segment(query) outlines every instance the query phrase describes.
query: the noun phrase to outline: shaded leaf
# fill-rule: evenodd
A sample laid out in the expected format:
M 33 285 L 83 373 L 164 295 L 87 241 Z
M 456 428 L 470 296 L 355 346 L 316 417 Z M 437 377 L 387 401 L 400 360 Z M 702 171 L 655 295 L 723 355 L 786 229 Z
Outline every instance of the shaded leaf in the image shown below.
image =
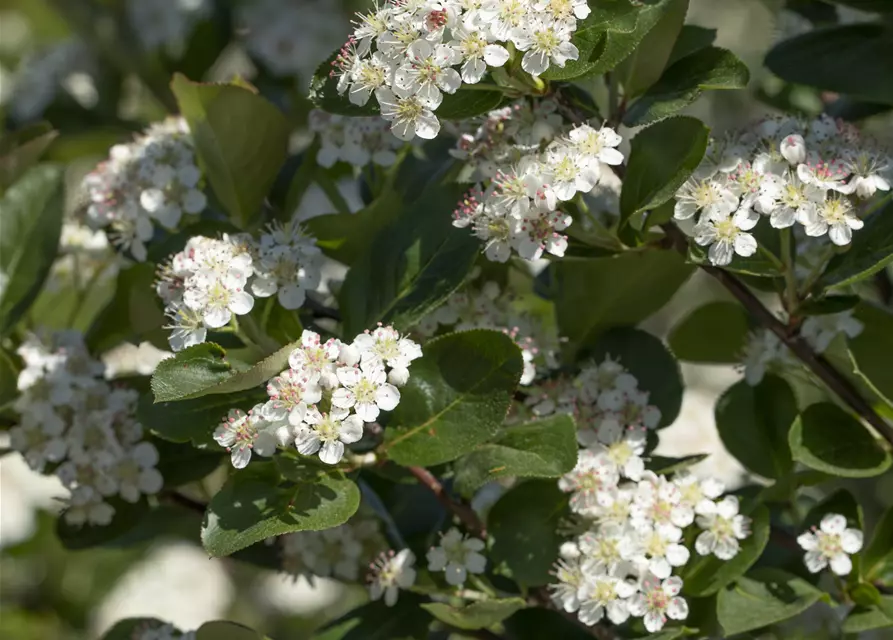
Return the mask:
M 856 374 L 866 382 L 870 388 L 893 407 L 893 332 L 893 316 L 886 311 L 863 301 L 856 310 L 854 317 L 864 324 L 862 331 L 855 337 L 847 337 L 846 343 Z
M 37 163 L 58 135 L 49 122 L 37 122 L 0 137 L 0 193 L 15 182 L 29 169 Z
M 822 597 L 822 592 L 803 580 L 783 571 L 767 568 L 756 570 L 719 592 L 717 603 L 717 617 L 727 636 L 733 635 L 756 629 L 788 619 L 807 609 Z
M 837 255 L 830 261 L 819 281 L 818 286 L 823 288 L 848 286 L 863 280 L 880 271 L 893 260 L 893 201 L 864 219 L 866 225 L 853 236 L 853 240 L 845 252 Z
M 438 602 L 424 604 L 420 606 L 439 620 L 455 628 L 469 630 L 486 628 L 497 624 L 517 611 L 526 607 L 526 602 L 521 598 L 501 598 L 475 602 L 460 607 Z
M 386 640 L 427 638 L 428 630 L 432 617 L 421 605 L 428 600 L 414 593 L 402 591 L 399 595 L 396 605 L 392 607 L 386 606 L 383 600 L 372 602 L 352 610 L 325 626 L 322 631 L 313 636 L 314 640 Z
M 624 92 L 624 96 L 631 99 L 639 95 L 660 78 L 682 27 L 690 0 L 670 0 L 654 25 L 649 29 L 635 49 L 617 68 L 616 73 Z
M 137 527 L 150 509 L 144 495 L 137 503 L 126 502 L 119 497 L 113 497 L 106 500 L 115 510 L 112 520 L 108 525 L 103 526 L 86 524 L 82 526 L 69 524 L 63 516 L 56 521 L 56 534 L 64 548 L 72 550 L 79 550 L 108 544 L 123 536 Z
M 720 301 L 705 304 L 697 308 L 679 322 L 672 330 L 668 338 L 668 342 L 675 355 L 681 360 L 700 363 L 719 364 L 730 364 L 740 362 L 749 329 L 748 315 L 739 303 Z

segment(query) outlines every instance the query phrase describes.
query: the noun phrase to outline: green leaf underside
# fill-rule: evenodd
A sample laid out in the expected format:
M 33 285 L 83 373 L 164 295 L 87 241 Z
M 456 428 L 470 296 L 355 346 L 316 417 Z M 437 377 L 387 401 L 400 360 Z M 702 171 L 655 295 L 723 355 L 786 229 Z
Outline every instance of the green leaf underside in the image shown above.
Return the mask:
M 508 428 L 494 442 L 483 445 L 457 461 L 454 466 L 455 486 L 459 492 L 468 495 L 489 481 L 504 477 L 537 477 L 556 478 L 573 469 L 577 460 L 576 426 L 570 416 L 563 415 Z
M 766 478 L 781 479 L 793 470 L 793 461 L 788 441 L 788 433 L 798 413 L 797 401 L 792 389 L 784 379 L 767 374 L 755 388 L 743 380 L 730 387 L 717 401 L 715 417 L 718 432 L 726 449 L 751 471 Z
M 675 355 L 681 360 L 709 364 L 731 364 L 740 362 L 749 327 L 747 314 L 738 303 L 720 301 L 708 303 L 694 310 L 675 326 L 668 337 L 668 342 Z
M 213 556 L 226 556 L 270 537 L 298 531 L 327 529 L 345 523 L 358 509 L 360 497 L 358 487 L 338 470 L 309 472 L 302 482 L 282 481 L 271 462 L 252 463 L 247 469 L 236 472 L 211 500 L 202 526 L 201 537 L 204 548 Z
M 822 592 L 803 580 L 781 570 L 765 568 L 756 570 L 719 592 L 717 603 L 717 617 L 725 632 L 726 636 L 730 636 L 780 622 L 800 613 L 811 606 L 822 597 Z
M 486 628 L 497 624 L 517 611 L 526 607 L 526 602 L 521 598 L 503 598 L 477 602 L 458 607 L 438 602 L 424 604 L 420 606 L 439 620 L 456 628 L 469 630 Z
M 402 465 L 428 466 L 447 462 L 471 451 L 497 434 L 504 419 L 523 368 L 520 351 L 508 336 L 498 331 L 474 330 L 449 334 L 426 343 L 423 357 L 413 362 L 410 380 L 401 390 L 401 402 L 391 416 L 391 424 L 385 433 L 385 449 L 389 458 Z
M 890 454 L 883 450 L 873 436 L 851 415 L 834 404 L 825 402 L 811 405 L 795 421 L 789 433 L 789 442 L 794 460 L 802 463 L 811 468 L 834 475 L 859 478 L 879 475 L 891 466 Z
M 884 310 L 863 301 L 855 311 L 855 318 L 864 324 L 860 335 L 846 339 L 848 351 L 856 373 L 862 379 L 889 405 L 893 408 L 893 315 Z

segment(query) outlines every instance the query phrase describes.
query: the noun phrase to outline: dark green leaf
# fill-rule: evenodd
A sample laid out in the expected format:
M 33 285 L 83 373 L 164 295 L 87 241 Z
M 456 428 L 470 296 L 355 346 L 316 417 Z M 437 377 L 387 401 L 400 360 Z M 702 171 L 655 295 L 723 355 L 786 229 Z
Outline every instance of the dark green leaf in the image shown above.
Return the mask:
M 19 130 L 9 133 L 0 138 L 0 193 L 15 182 L 29 169 L 38 162 L 48 147 L 56 138 L 58 134 L 48 122 L 38 122 L 24 127 Z
M 794 423 L 789 434 L 789 442 L 794 459 L 811 468 L 834 475 L 846 477 L 872 477 L 880 474 L 890 467 L 891 458 L 864 426 L 848 413 L 834 404 L 825 402 L 810 405 Z
M 61 230 L 64 206 L 64 173 L 60 167 L 53 165 L 39 165 L 31 168 L 13 185 L 0 198 L 0 315 L 0 336 L 9 331 L 35 300 L 56 256 Z
M 852 609 L 843 622 L 842 627 L 843 632 L 849 634 L 857 634 L 862 632 L 891 627 L 893 627 L 893 617 L 889 616 L 877 605 L 871 606 L 857 606 Z M 881 601 L 886 608 L 893 608 L 893 596 L 888 595 L 886 596 L 881 596 Z
M 142 617 L 136 618 L 128 618 L 119 621 L 102 636 L 102 640 L 132 640 L 138 637 L 150 630 L 164 626 L 166 623 L 156 618 Z
M 162 327 L 165 322 L 164 314 L 154 289 L 154 282 L 156 278 L 156 265 L 149 262 L 134 264 L 120 271 L 117 276 L 114 295 L 92 323 L 86 335 L 86 342 L 93 353 L 101 353 L 124 342 L 130 342 L 137 344 L 147 339 L 153 342 L 163 341 L 166 337 Z
M 823 517 L 827 514 L 841 514 L 847 519 L 848 526 L 862 530 L 864 526 L 864 521 L 862 508 L 851 493 L 845 489 L 840 489 L 826 497 L 820 502 L 812 507 L 804 518 L 801 527 L 804 531 L 819 526 Z
M 796 398 L 790 386 L 784 379 L 768 374 L 756 387 L 752 386 L 743 380 L 730 387 L 717 401 L 715 417 L 718 432 L 725 448 L 749 470 L 764 477 L 778 480 L 788 475 L 793 470 L 793 461 L 788 443 L 788 433 L 798 413 Z
M 631 54 L 618 66 L 616 73 L 626 98 L 632 99 L 639 95 L 660 78 L 682 27 L 690 0 L 669 0 L 654 26 L 649 29 Z
M 845 94 L 868 101 L 889 104 L 893 103 L 893 38 L 889 38 L 888 26 L 880 23 L 863 23 L 837 26 L 814 30 L 777 44 L 766 56 L 765 64 L 776 75 L 789 82 Z
M 603 332 L 611 327 L 637 324 L 662 308 L 693 272 L 693 267 L 684 263 L 684 259 L 675 251 L 637 251 L 622 253 L 612 257 L 591 259 L 566 259 L 553 264 L 550 269 L 554 274 L 556 316 L 561 336 L 567 337 L 566 354 L 572 355 L 584 344 L 591 344 Z
M 675 42 L 668 61 L 667 62 L 668 67 L 683 58 L 712 45 L 716 38 L 717 30 L 690 24 L 684 24 Z
M 18 397 L 19 393 L 17 386 L 17 380 L 21 367 L 18 356 L 11 353 L 0 347 L 0 407 L 5 406 L 10 403 Z
M 513 640 L 543 640 L 549 638 L 564 640 L 591 640 L 592 635 L 579 626 L 555 611 L 542 608 L 530 608 L 520 610 L 506 620 L 503 624 Z
M 888 0 L 823 0 L 826 2 L 848 6 L 860 11 L 884 13 L 893 12 L 893 4 Z
M 77 550 L 103 545 L 114 541 L 135 528 L 150 510 L 145 496 L 135 503 L 126 502 L 117 496 L 105 501 L 114 508 L 115 512 L 110 523 L 105 526 L 96 526 L 87 524 L 82 526 L 76 526 L 67 523 L 64 517 L 59 517 L 56 524 L 56 533 L 61 543 L 66 549 Z
M 893 260 L 893 201 L 865 219 L 865 226 L 854 234 L 853 240 L 845 252 L 834 257 L 829 263 L 818 284 L 821 288 L 847 286 L 863 280 L 880 271 Z
M 455 628 L 469 630 L 486 628 L 497 624 L 517 611 L 526 607 L 526 602 L 521 598 L 502 598 L 475 602 L 460 607 L 438 602 L 420 605 L 439 620 Z
M 721 560 L 713 556 L 700 556 L 693 552 L 691 558 L 680 574 L 684 582 L 684 593 L 689 596 L 704 597 L 718 592 L 727 585 L 740 578 L 759 558 L 766 546 L 770 534 L 769 511 L 765 506 L 759 505 L 749 515 L 752 519 L 750 536 L 741 542 L 739 552 L 730 560 Z
M 657 207 L 673 197 L 678 189 L 698 166 L 706 150 L 709 129 L 697 119 L 688 117 L 675 117 L 664 120 L 641 131 L 632 139 L 629 159 L 620 199 L 621 218 L 625 221 L 638 212 Z
M 868 303 L 862 303 L 855 312 L 855 318 L 863 323 L 863 329 L 857 337 L 847 338 L 848 351 L 857 375 L 861 378 L 882 398 L 893 407 L 893 333 L 893 315 Z
M 572 470 L 577 460 L 576 428 L 573 419 L 565 414 L 546 419 L 508 428 L 492 443 L 483 445 L 455 462 L 454 468 L 456 489 L 467 496 L 489 481 L 508 476 L 556 478 Z
M 307 190 L 314 181 L 319 166 L 317 162 L 317 156 L 320 146 L 320 140 L 317 136 L 311 144 L 300 156 L 300 162 L 290 181 L 284 202 L 277 216 L 284 221 L 290 220 L 295 214 Z
M 201 84 L 191 82 L 182 75 L 176 74 L 171 86 L 182 113 L 190 127 L 198 159 L 215 194 L 235 222 L 244 229 L 259 214 L 264 200 L 286 158 L 290 125 L 278 109 L 259 95 L 245 87 L 232 84 Z
M 767 568 L 756 570 L 719 592 L 717 604 L 718 619 L 728 637 L 733 635 L 756 629 L 788 619 L 807 609 L 822 597 L 822 592 L 803 580 L 780 570 Z
M 730 364 L 740 362 L 743 349 L 745 345 L 749 326 L 747 314 L 739 303 L 719 301 L 705 304 L 690 313 L 675 326 L 668 337 L 668 342 L 675 355 L 681 360 L 692 362 L 714 364 Z
M 544 585 L 553 581 L 550 571 L 558 556 L 558 550 L 562 540 L 557 531 L 559 521 L 568 516 L 567 499 L 554 481 L 542 480 L 528 480 L 505 493 L 490 510 L 487 519 L 487 528 L 492 541 L 490 559 L 496 569 L 507 574 L 520 584 L 528 587 Z
M 396 220 L 404 206 L 401 196 L 396 189 L 388 189 L 362 210 L 352 214 L 331 214 L 314 217 L 306 222 L 306 227 L 317 239 L 318 245 L 326 255 L 347 265 L 352 265 L 369 252 L 370 246 L 381 230 Z
M 624 118 L 624 123 L 628 126 L 642 126 L 661 120 L 674 114 L 697 99 L 703 90 L 740 89 L 745 88 L 749 79 L 749 72 L 745 64 L 732 53 L 724 49 L 712 47 L 700 50 L 678 61 L 665 70 L 660 79 L 632 104 Z
M 683 387 L 679 366 L 677 361 L 658 338 L 644 331 L 626 327 L 621 327 L 606 332 L 593 344 L 590 353 L 595 362 L 601 362 L 609 356 L 625 367 L 638 380 L 638 389 L 649 392 L 649 403 L 657 407 L 662 412 L 659 427 L 670 425 L 678 416 L 682 401 Z
M 443 101 L 434 114 L 440 119 L 457 120 L 470 118 L 484 114 L 497 108 L 503 100 L 504 94 L 500 91 L 491 91 L 471 89 L 459 89 L 455 94 L 443 94 Z
M 195 481 L 201 480 L 218 468 L 226 452 L 222 447 L 218 446 L 207 449 L 198 449 L 188 443 L 177 443 L 156 439 L 153 443 L 159 454 L 159 460 L 156 468 L 162 474 L 165 488 L 174 488 Z
M 826 315 L 840 313 L 851 309 L 857 306 L 860 301 L 859 296 L 853 295 L 830 295 L 818 298 L 808 300 L 799 306 L 798 311 L 804 315 Z
M 694 454 L 677 458 L 649 455 L 646 464 L 646 468 L 658 474 L 665 475 L 681 471 L 699 463 L 709 457 L 709 454 Z
M 203 624 L 195 633 L 195 640 L 269 640 L 267 637 L 243 625 L 227 621 L 211 621 Z
M 210 502 L 202 527 L 201 537 L 204 548 L 213 556 L 226 556 L 267 538 L 297 531 L 328 529 L 344 523 L 355 513 L 359 505 L 359 489 L 338 470 L 310 471 L 302 482 L 282 481 L 273 464 L 268 462 L 260 462 L 234 473 Z
M 402 465 L 428 466 L 447 462 L 473 450 L 496 435 L 503 422 L 522 372 L 522 360 L 519 348 L 504 333 L 488 330 L 474 330 L 446 335 L 425 344 L 423 357 L 413 362 L 410 380 L 401 391 L 401 402 L 391 416 L 391 426 L 385 431 L 385 445 L 388 457 Z
M 377 321 L 392 322 L 399 330 L 406 330 L 439 305 L 462 283 L 480 251 L 480 243 L 472 235 L 452 227 L 450 213 L 455 207 L 464 189 L 461 185 L 432 185 L 396 221 L 381 230 L 363 255 L 348 273 L 339 295 L 343 318 L 345 335 L 357 334 L 375 325 Z
M 372 602 L 352 610 L 329 624 L 320 632 L 313 636 L 313 640 L 374 640 L 423 639 L 428 637 L 428 628 L 433 617 L 421 605 L 428 600 L 411 592 L 400 592 L 396 605 L 388 608 L 382 600 Z
M 893 507 L 889 507 L 875 526 L 870 542 L 862 553 L 862 560 L 865 577 L 870 580 L 876 576 L 885 573 L 888 569 L 893 568 L 893 523 Z

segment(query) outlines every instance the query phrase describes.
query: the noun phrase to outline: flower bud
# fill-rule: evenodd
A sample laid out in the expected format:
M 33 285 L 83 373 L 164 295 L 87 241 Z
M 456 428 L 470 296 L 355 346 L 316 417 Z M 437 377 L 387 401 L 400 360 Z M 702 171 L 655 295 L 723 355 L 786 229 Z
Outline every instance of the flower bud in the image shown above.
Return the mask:
M 798 134 L 792 134 L 784 138 L 780 144 L 780 151 L 783 157 L 792 165 L 797 165 L 806 161 L 806 149 L 805 142 L 802 136 Z
M 393 368 L 388 374 L 388 381 L 395 386 L 400 387 L 406 384 L 409 379 L 409 372 L 407 368 L 404 368 Z

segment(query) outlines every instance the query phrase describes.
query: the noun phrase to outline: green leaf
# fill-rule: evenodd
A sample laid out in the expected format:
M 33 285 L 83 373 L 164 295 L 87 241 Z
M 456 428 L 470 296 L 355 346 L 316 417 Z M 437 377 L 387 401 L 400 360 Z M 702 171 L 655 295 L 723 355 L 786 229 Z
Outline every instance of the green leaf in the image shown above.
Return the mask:
M 64 171 L 56 165 L 38 165 L 31 168 L 13 185 L 0 198 L 0 315 L 0 336 L 10 330 L 35 300 L 56 256 L 61 230 L 64 207 Z
M 526 602 L 521 598 L 514 597 L 488 600 L 476 602 L 461 606 L 453 606 L 439 602 L 423 604 L 420 606 L 429 612 L 437 619 L 455 628 L 467 630 L 480 629 L 490 627 L 502 621 L 517 611 L 526 607 Z
M 680 573 L 684 583 L 684 595 L 696 597 L 705 597 L 716 593 L 734 581 L 739 579 L 758 560 L 766 546 L 770 535 L 769 510 L 764 506 L 759 504 L 749 515 L 752 519 L 750 536 L 741 542 L 739 552 L 730 560 L 721 560 L 713 556 L 700 556 L 693 552 L 692 557 Z
M 425 345 L 423 357 L 413 362 L 410 380 L 401 390 L 401 402 L 391 415 L 391 424 L 385 432 L 385 448 L 389 458 L 401 465 L 429 466 L 447 462 L 471 451 L 497 434 L 504 420 L 522 372 L 522 360 L 519 348 L 503 332 L 487 330 L 474 330 L 450 334 L 431 341 Z
M 318 470 L 310 467 L 302 482 L 283 481 L 272 462 L 260 462 L 234 473 L 210 502 L 202 527 L 201 538 L 205 550 L 213 556 L 226 556 L 267 538 L 297 531 L 328 529 L 344 523 L 357 511 L 360 497 L 358 487 L 338 470 Z
M 862 562 L 866 579 L 871 580 L 877 576 L 882 574 L 893 567 L 893 526 L 893 507 L 889 507 L 875 526 L 871 540 L 862 553 Z
M 542 640 L 548 638 L 553 638 L 563 640 L 591 640 L 592 635 L 576 624 L 556 611 L 542 608 L 527 608 L 519 611 L 504 621 L 505 629 L 513 640 Z
M 195 481 L 201 480 L 217 469 L 222 461 L 226 451 L 218 445 L 208 449 L 198 449 L 190 444 L 169 442 L 165 440 L 156 439 L 152 442 L 159 454 L 159 460 L 156 467 L 163 477 L 165 488 L 174 488 Z
M 709 47 L 700 50 L 676 62 L 667 69 L 656 83 L 649 88 L 628 110 L 624 118 L 624 123 L 628 126 L 640 126 L 650 124 L 670 116 L 697 100 L 703 90 L 729 90 L 745 88 L 749 80 L 749 72 L 746 65 L 730 51 L 715 47 Z
M 678 189 L 698 166 L 704 155 L 708 143 L 709 131 L 705 125 L 695 118 L 681 116 L 664 120 L 641 131 L 631 140 L 631 149 L 620 200 L 621 217 L 624 222 L 636 213 L 657 207 L 673 197 Z
M 680 321 L 672 330 L 668 338 L 668 342 L 675 355 L 681 360 L 709 364 L 731 364 L 740 362 L 742 353 L 746 342 L 749 325 L 747 314 L 741 305 L 733 302 L 718 301 L 706 304 L 696 309 Z
M 893 12 L 893 5 L 887 0 L 823 0 L 826 2 L 848 6 L 860 11 L 884 13 Z
M 677 458 L 649 455 L 646 464 L 647 469 L 657 474 L 664 475 L 679 472 L 699 463 L 709 457 L 709 454 L 693 454 Z
M 0 408 L 12 402 L 20 395 L 17 386 L 17 379 L 21 368 L 18 356 L 11 353 L 0 347 Z
M 499 107 L 504 97 L 503 92 L 494 90 L 479 90 L 477 89 L 459 89 L 455 94 L 444 94 L 442 102 L 435 112 L 438 119 L 457 120 L 467 119 L 487 113 Z
M 566 337 L 565 354 L 571 358 L 582 345 L 593 343 L 602 332 L 612 327 L 637 324 L 662 308 L 694 271 L 676 251 L 631 251 L 604 258 L 586 259 L 564 259 L 551 265 L 556 293 L 555 304 L 557 320 L 561 336 Z
M 345 335 L 357 334 L 375 325 L 377 321 L 393 323 L 399 330 L 406 330 L 443 302 L 465 279 L 480 251 L 480 243 L 472 235 L 453 228 L 450 215 L 464 190 L 462 184 L 442 185 L 432 184 L 396 221 L 382 229 L 348 273 L 339 294 Z
M 771 375 L 766 375 L 758 386 L 752 386 L 743 380 L 730 387 L 717 401 L 715 412 L 716 426 L 725 448 L 749 470 L 766 478 L 780 480 L 793 470 L 793 460 L 788 441 L 788 433 L 798 413 L 797 401 L 792 389 L 784 379 Z
M 678 61 L 686 57 L 712 45 L 716 38 L 717 30 L 689 24 L 684 24 L 675 42 L 668 61 L 667 62 L 668 67 Z
M 136 263 L 118 272 L 114 296 L 97 316 L 91 325 L 85 337 L 87 344 L 92 352 L 101 353 L 124 342 L 139 343 L 147 339 L 153 342 L 160 342 L 166 339 L 166 332 L 162 330 L 165 320 L 164 314 L 153 286 L 156 278 L 156 265 L 150 262 Z
M 861 606 L 857 605 L 848 614 L 842 625 L 842 632 L 849 634 L 855 634 L 876 629 L 893 627 L 893 617 L 887 615 L 882 608 L 876 605 L 868 606 Z M 893 608 L 893 596 L 889 595 L 883 596 L 882 594 L 881 598 L 884 608 L 888 609 Z
M 195 640 L 270 640 L 265 636 L 250 628 L 237 623 L 226 621 L 210 621 L 203 624 L 195 633 Z
M 338 78 L 332 73 L 334 68 L 331 63 L 339 56 L 340 48 L 332 53 L 326 60 L 319 65 L 312 78 L 310 84 L 308 97 L 315 107 L 330 113 L 347 116 L 370 116 L 378 114 L 377 102 L 374 96 L 370 96 L 369 100 L 364 106 L 357 106 L 350 102 L 347 93 L 340 95 L 337 91 Z
M 56 523 L 56 534 L 65 549 L 76 550 L 85 549 L 107 544 L 121 537 L 135 528 L 150 510 L 144 495 L 137 503 L 126 502 L 119 497 L 114 497 L 106 500 L 115 510 L 112 520 L 107 526 L 96 526 L 88 524 L 77 526 L 69 524 L 64 517 L 59 517 Z
M 192 82 L 177 73 L 171 85 L 181 111 L 190 127 L 198 159 L 215 194 L 235 223 L 244 229 L 259 215 L 264 200 L 286 158 L 290 125 L 282 113 L 274 106 L 256 93 L 244 87 L 231 84 L 202 84 Z
M 454 463 L 454 481 L 457 491 L 468 496 L 485 483 L 504 477 L 529 477 L 556 478 L 572 470 L 577 460 L 576 428 L 573 419 L 565 414 L 508 428 L 494 442 L 483 445 Z
M 506 492 L 491 509 L 487 518 L 487 527 L 492 543 L 489 557 L 495 568 L 507 574 L 520 584 L 529 587 L 544 585 L 553 581 L 550 571 L 558 556 L 558 552 L 562 539 L 557 532 L 559 521 L 569 515 L 566 496 L 560 491 L 554 481 L 544 480 L 528 480 Z
M 609 357 L 620 362 L 638 381 L 638 389 L 649 392 L 649 403 L 657 407 L 662 412 L 659 427 L 667 426 L 675 420 L 681 408 L 683 389 L 681 374 L 678 363 L 659 338 L 642 330 L 624 327 L 613 329 L 603 334 L 592 346 L 590 353 L 593 360 L 598 363 Z
M 324 627 L 322 631 L 313 636 L 313 640 L 386 640 L 428 638 L 428 630 L 432 617 L 422 606 L 428 600 L 412 592 L 400 591 L 396 606 L 390 607 L 386 606 L 383 600 L 375 601 L 354 609 Z
M 665 67 L 682 27 L 689 4 L 689 0 L 670 0 L 653 27 L 649 29 L 631 55 L 619 65 L 616 72 L 624 91 L 624 96 L 631 99 L 639 95 L 659 79 Z
M 863 280 L 882 270 L 893 261 L 893 202 L 890 202 L 882 209 L 873 213 L 865 219 L 865 226 L 854 234 L 853 240 L 845 252 L 837 255 L 830 261 L 818 284 L 822 288 L 847 286 Z
M 856 373 L 862 379 L 889 405 L 893 406 L 893 343 L 893 315 L 864 301 L 858 307 L 854 315 L 856 319 L 863 323 L 863 329 L 858 336 L 846 339 L 848 351 Z
M 259 387 L 286 369 L 289 355 L 297 347 L 295 343 L 287 345 L 253 365 L 247 366 L 227 361 L 225 349 L 213 343 L 203 343 L 188 348 L 161 362 L 152 377 L 152 390 L 156 402 L 191 399 L 214 394 L 227 394 Z
M 826 402 L 810 405 L 794 423 L 789 434 L 789 442 L 794 460 L 816 470 L 843 477 L 870 477 L 878 475 L 887 470 L 891 464 L 890 454 L 883 449 L 865 427 L 848 413 L 834 404 Z
M 817 29 L 779 43 L 766 55 L 765 64 L 776 75 L 789 82 L 844 94 L 872 102 L 893 104 L 893 39 L 889 38 L 888 26 L 881 23 L 860 23 Z
M 822 297 L 809 299 L 799 306 L 798 311 L 804 315 L 827 315 L 840 313 L 852 309 L 858 305 L 861 300 L 857 295 L 829 295 Z
M 156 618 L 144 617 L 135 617 L 121 620 L 103 634 L 102 640 L 131 640 L 140 637 L 148 631 L 154 629 L 164 626 L 166 623 Z
M 862 508 L 852 494 L 847 489 L 840 489 L 825 497 L 821 502 L 812 507 L 803 519 L 801 527 L 804 531 L 819 526 L 823 517 L 830 513 L 843 515 L 847 520 L 848 526 L 862 530 L 864 529 L 864 521 Z
M 14 183 L 29 169 L 37 163 L 58 134 L 48 122 L 38 122 L 24 127 L 16 131 L 7 134 L 0 138 L 0 193 Z
M 780 622 L 800 613 L 808 608 L 822 597 L 822 592 L 804 580 L 780 570 L 767 568 L 756 570 L 719 592 L 717 603 L 717 615 L 727 637 Z

